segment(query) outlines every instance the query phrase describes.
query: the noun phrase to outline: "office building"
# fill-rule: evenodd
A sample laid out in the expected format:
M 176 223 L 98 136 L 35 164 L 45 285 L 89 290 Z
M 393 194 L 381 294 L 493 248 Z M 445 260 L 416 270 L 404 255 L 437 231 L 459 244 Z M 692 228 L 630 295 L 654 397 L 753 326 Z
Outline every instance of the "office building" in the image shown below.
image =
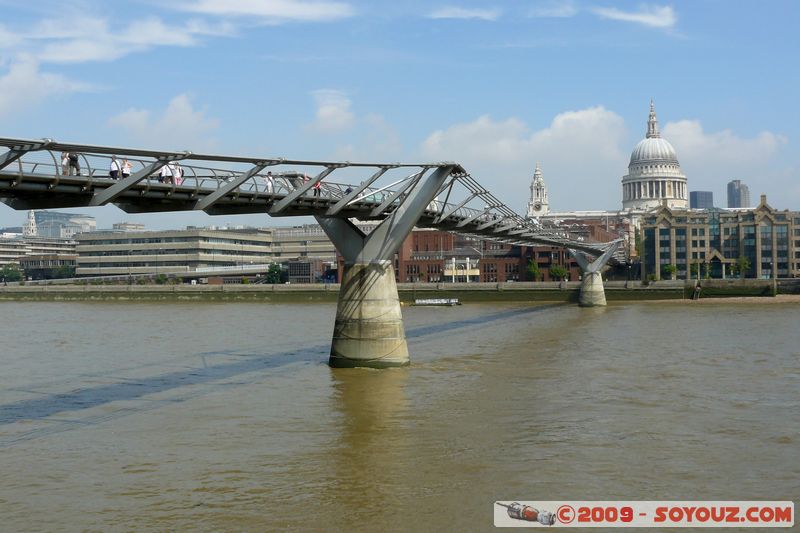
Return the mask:
M 86 232 L 91 232 L 96 230 L 96 221 L 94 217 L 83 214 L 64 213 L 55 211 L 40 210 L 31 212 L 35 218 L 36 235 L 40 237 L 59 239 L 70 239 L 79 233 Z
M 272 250 L 272 230 L 262 230 L 220 231 L 201 229 L 149 232 L 104 232 L 84 233 L 77 236 L 77 255 L 76 276 L 130 275 L 135 274 L 173 274 L 205 272 L 214 273 L 262 270 L 266 271 L 269 264 L 274 261 Z
M 739 180 L 732 180 L 727 185 L 727 208 L 750 208 L 750 196 L 749 187 Z
M 690 209 L 709 209 L 714 207 L 713 202 L 713 192 L 709 191 L 690 191 Z
M 75 254 L 76 242 L 68 239 L 49 239 L 34 237 L 18 237 L 16 238 L 0 238 L 0 266 L 13 263 L 18 264 L 22 258 L 33 255 L 71 255 Z
M 749 278 L 796 277 L 800 274 L 800 211 L 778 211 L 767 204 L 766 196 L 762 194 L 759 206 L 748 210 L 741 209 L 733 210 L 713 209 L 698 211 L 661 207 L 647 214 L 643 219 L 641 229 L 642 263 L 642 279 L 669 279 L 668 270 L 675 269 L 675 278 L 684 279 L 699 277 L 728 278 L 734 274 Z M 747 266 L 744 272 L 738 272 L 741 266 Z

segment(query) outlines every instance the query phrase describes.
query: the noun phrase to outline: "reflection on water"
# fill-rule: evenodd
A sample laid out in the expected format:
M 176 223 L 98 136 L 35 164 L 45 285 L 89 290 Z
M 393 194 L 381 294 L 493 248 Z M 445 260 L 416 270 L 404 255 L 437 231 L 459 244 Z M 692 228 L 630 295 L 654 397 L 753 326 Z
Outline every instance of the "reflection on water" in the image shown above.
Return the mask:
M 796 328 L 799 307 L 788 304 L 768 306 L 635 303 L 588 310 L 572 306 L 470 305 L 446 309 L 404 308 L 412 367 L 386 370 L 330 369 L 326 364 L 335 305 L 42 303 L 2 303 L 3 371 L 0 375 L 0 514 L 7 529 L 264 530 L 489 530 L 495 499 L 797 499 L 800 494 L 800 335 Z

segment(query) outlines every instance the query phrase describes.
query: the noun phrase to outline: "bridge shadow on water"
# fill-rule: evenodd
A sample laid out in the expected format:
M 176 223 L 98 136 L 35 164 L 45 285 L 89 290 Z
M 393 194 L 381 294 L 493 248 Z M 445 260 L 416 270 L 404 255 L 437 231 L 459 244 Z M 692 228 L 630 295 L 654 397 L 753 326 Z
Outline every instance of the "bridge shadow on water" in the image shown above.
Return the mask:
M 221 355 L 230 356 L 241 356 L 240 360 L 197 368 L 185 369 L 145 378 L 121 381 L 62 393 L 45 394 L 36 398 L 0 405 L 0 426 L 22 421 L 42 420 L 59 413 L 82 411 L 113 402 L 136 400 L 152 394 L 164 392 L 194 385 L 208 384 L 243 374 L 300 363 L 321 363 L 320 354 L 326 354 L 329 347 L 327 343 L 323 345 L 308 346 L 301 349 L 266 355 L 241 354 L 234 352 L 215 352 L 196 355 L 201 356 Z M 530 315 L 566 305 L 560 303 L 524 308 L 516 308 L 485 315 L 433 325 L 417 327 L 406 331 L 407 338 L 419 338 L 467 327 L 472 327 L 510 318 Z M 66 421 L 72 429 L 87 421 Z M 145 407 L 124 409 L 126 413 L 145 411 Z M 10 439 L 6 444 L 27 440 L 23 437 Z M 173 403 L 186 398 L 164 400 Z M 110 418 L 102 415 L 101 420 Z M 34 438 L 38 433 L 28 438 Z

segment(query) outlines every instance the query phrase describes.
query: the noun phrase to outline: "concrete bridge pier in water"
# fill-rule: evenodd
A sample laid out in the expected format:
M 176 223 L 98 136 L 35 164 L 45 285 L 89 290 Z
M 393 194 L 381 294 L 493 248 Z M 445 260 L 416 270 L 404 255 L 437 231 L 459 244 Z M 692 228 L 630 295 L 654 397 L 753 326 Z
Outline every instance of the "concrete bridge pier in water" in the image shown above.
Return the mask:
M 367 367 L 382 368 L 408 365 L 410 361 L 405 336 L 393 262 L 394 254 L 456 166 L 445 166 L 436 169 L 429 177 L 419 182 L 398 207 L 367 236 L 347 219 L 316 216 L 317 221 L 342 255 L 345 261 L 330 354 L 329 364 L 333 367 Z
M 583 307 L 605 306 L 607 305 L 601 273 L 602 269 L 613 255 L 621 241 L 615 241 L 611 245 L 604 253 L 591 262 L 589 260 L 585 253 L 574 249 L 568 249 L 583 271 L 582 281 L 580 290 L 579 301 L 579 305 Z

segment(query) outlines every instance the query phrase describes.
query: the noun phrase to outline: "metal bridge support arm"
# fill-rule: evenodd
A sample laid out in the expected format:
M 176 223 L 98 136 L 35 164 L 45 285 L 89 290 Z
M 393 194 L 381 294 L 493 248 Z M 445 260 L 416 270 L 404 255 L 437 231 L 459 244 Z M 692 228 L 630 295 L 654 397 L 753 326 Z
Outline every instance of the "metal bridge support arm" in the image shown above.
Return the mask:
M 414 186 L 421 178 L 427 169 L 426 169 L 411 177 L 398 189 L 390 193 L 384 201 L 370 212 L 370 217 L 376 217 L 383 213 L 388 207 L 396 201 L 398 197 L 405 193 L 405 191 Z
M 590 263 L 585 253 L 574 249 L 569 249 L 569 251 L 581 267 L 583 274 L 579 298 L 579 306 L 586 307 L 603 306 L 607 305 L 601 273 L 602 269 L 615 252 L 621 241 L 613 241 L 603 254 Z
M 362 183 L 348 194 L 347 194 L 326 212 L 326 216 L 332 216 L 337 214 L 342 209 L 348 205 L 370 185 L 378 179 L 392 167 L 387 166 L 381 168 L 376 172 L 367 180 Z
M 278 162 L 265 162 L 256 165 L 246 172 L 236 178 L 229 183 L 225 183 L 216 191 L 207 195 L 196 203 L 193 210 L 204 210 L 211 206 L 225 196 L 267 167 Z
M 184 159 L 191 154 L 187 153 L 182 156 L 172 156 L 161 158 L 150 164 L 141 170 L 117 182 L 103 190 L 94 194 L 89 203 L 90 206 L 100 206 L 112 201 L 131 188 L 172 161 Z
M 27 152 L 41 150 L 46 148 L 53 143 L 49 140 L 45 140 L 40 143 L 34 143 L 26 145 L 14 146 L 6 153 L 0 156 L 0 171 L 4 168 L 23 157 Z M 56 174 L 59 173 L 57 167 Z
M 367 236 L 346 219 L 317 216 L 317 221 L 345 259 L 329 362 L 332 367 L 379 367 L 403 366 L 410 364 L 394 271 L 393 256 L 454 167 L 441 167 L 414 188 L 397 208 Z
M 282 211 L 298 198 L 302 196 L 314 186 L 339 167 L 331 165 L 333 166 L 329 166 L 315 177 L 285 196 L 284 198 L 270 208 L 269 213 L 273 215 L 279 214 Z

